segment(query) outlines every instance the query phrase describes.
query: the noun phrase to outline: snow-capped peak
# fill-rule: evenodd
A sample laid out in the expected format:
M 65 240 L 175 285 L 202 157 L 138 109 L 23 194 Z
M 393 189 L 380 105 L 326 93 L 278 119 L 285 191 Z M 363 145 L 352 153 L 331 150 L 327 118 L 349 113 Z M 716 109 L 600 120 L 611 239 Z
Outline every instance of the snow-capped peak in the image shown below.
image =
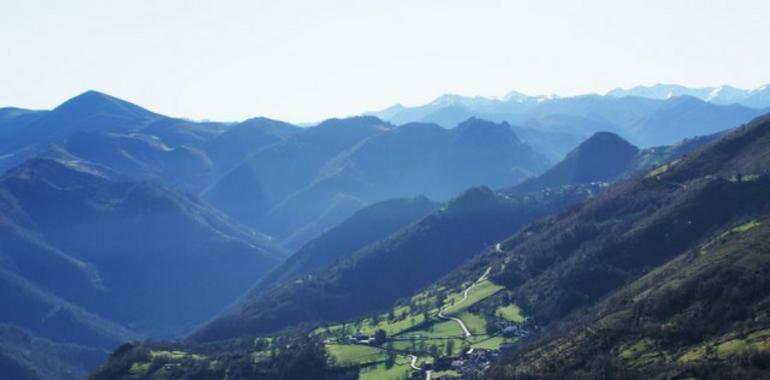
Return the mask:
M 514 90 L 515 91 L 511 91 L 504 95 L 503 100 L 506 101 L 511 101 L 522 102 L 532 97 L 530 97 L 530 96 Z

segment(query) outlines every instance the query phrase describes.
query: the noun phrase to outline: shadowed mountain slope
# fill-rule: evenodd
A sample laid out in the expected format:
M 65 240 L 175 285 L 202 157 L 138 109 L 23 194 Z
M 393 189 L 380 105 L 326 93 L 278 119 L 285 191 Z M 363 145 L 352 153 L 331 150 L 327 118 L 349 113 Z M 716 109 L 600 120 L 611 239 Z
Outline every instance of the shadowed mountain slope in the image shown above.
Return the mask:
M 496 194 L 486 188 L 477 188 L 469 190 L 425 218 L 355 252 L 328 266 L 311 272 L 297 280 L 280 282 L 268 290 L 263 290 L 245 298 L 236 312 L 219 318 L 193 335 L 192 339 L 205 341 L 272 332 L 304 322 L 337 321 L 356 317 L 386 308 L 402 297 L 406 296 L 438 279 L 487 246 L 517 230 L 531 221 L 584 199 L 597 189 L 571 187 L 545 194 L 511 198 Z

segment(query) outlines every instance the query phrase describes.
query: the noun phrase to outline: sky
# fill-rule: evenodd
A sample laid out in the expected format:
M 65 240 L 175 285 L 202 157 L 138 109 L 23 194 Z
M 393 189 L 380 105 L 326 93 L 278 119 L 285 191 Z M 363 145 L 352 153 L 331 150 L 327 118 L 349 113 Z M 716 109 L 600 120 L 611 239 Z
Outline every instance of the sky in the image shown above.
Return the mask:
M 0 10 L 0 105 L 47 110 L 88 89 L 100 90 L 170 116 L 228 121 L 264 116 L 295 122 L 308 122 L 382 109 L 396 103 L 417 106 L 445 93 L 499 97 L 512 90 L 534 95 L 555 93 L 564 96 L 607 91 L 613 88 L 669 82 L 699 87 L 727 84 L 750 89 L 770 82 L 770 26 L 770 0 L 689 1 L 685 0 L 594 1 L 394 0 L 283 0 L 277 1 L 113 0 L 3 0 Z

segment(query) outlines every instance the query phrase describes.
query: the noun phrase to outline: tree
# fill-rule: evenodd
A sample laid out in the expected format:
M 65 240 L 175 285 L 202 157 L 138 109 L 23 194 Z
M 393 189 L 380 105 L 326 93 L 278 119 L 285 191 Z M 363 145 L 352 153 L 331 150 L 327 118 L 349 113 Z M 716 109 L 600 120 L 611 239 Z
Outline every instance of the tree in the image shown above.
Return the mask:
M 443 305 L 446 298 L 446 295 L 442 292 L 437 295 L 435 302 L 435 307 L 437 308 L 441 308 Z
M 266 349 L 267 343 L 265 339 L 258 337 L 255 339 L 254 345 L 255 351 L 262 351 Z
M 395 364 L 395 353 L 391 351 L 389 351 L 387 355 L 387 357 L 384 363 L 386 369 L 391 369 Z
M 445 348 L 446 352 L 446 356 L 451 356 L 453 355 L 454 345 L 454 340 L 450 340 L 452 339 L 448 340 Z
M 430 345 L 429 348 L 429 352 L 432 357 L 437 358 L 438 358 L 439 354 L 439 350 L 437 346 L 435 345 Z
M 382 329 L 378 329 L 375 331 L 374 338 L 374 344 L 376 345 L 380 345 L 384 343 L 387 337 L 387 333 Z

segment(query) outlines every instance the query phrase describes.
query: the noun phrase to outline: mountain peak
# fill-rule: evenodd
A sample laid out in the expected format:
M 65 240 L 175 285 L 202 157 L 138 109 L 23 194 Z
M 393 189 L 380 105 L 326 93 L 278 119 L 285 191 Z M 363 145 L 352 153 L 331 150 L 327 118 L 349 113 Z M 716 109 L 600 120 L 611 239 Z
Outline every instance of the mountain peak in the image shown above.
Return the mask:
M 576 168 L 595 166 L 607 166 L 606 161 L 621 161 L 626 164 L 638 151 L 638 148 L 616 134 L 611 132 L 601 131 L 594 134 L 580 144 L 568 154 L 563 162 L 568 162 L 572 160 L 578 161 L 574 163 Z
M 531 98 L 530 96 L 520 92 L 513 90 L 507 93 L 503 98 L 506 101 L 515 101 L 520 102 L 528 99 Z
M 95 114 L 103 114 L 123 117 L 135 119 L 147 119 L 160 116 L 137 105 L 110 95 L 94 90 L 89 90 L 85 92 L 67 100 L 54 109 L 53 113 L 66 117 L 82 117 Z
M 341 118 L 333 118 L 325 120 L 313 128 L 327 128 L 331 127 L 336 128 L 354 128 L 375 127 L 387 129 L 391 126 L 386 122 L 374 116 L 351 116 L 353 117 Z
M 630 143 L 615 133 L 604 131 L 600 131 L 595 133 L 576 147 L 572 152 L 606 148 L 612 148 L 620 146 L 637 148 Z
M 614 133 L 608 132 L 597 132 L 574 149 L 559 163 L 542 175 L 524 182 L 514 187 L 511 192 L 520 194 L 538 191 L 550 187 L 557 187 L 569 184 L 581 184 L 610 181 L 622 175 L 638 152 L 638 148 Z
M 446 204 L 446 210 L 451 213 L 464 212 L 489 208 L 498 206 L 496 202 L 499 198 L 497 194 L 489 188 L 485 186 L 477 186 L 466 190 Z
M 462 129 L 483 127 L 494 128 L 505 127 L 510 128 L 510 125 L 506 122 L 498 123 L 477 117 L 472 115 L 471 117 L 457 125 L 456 129 L 460 130 Z

